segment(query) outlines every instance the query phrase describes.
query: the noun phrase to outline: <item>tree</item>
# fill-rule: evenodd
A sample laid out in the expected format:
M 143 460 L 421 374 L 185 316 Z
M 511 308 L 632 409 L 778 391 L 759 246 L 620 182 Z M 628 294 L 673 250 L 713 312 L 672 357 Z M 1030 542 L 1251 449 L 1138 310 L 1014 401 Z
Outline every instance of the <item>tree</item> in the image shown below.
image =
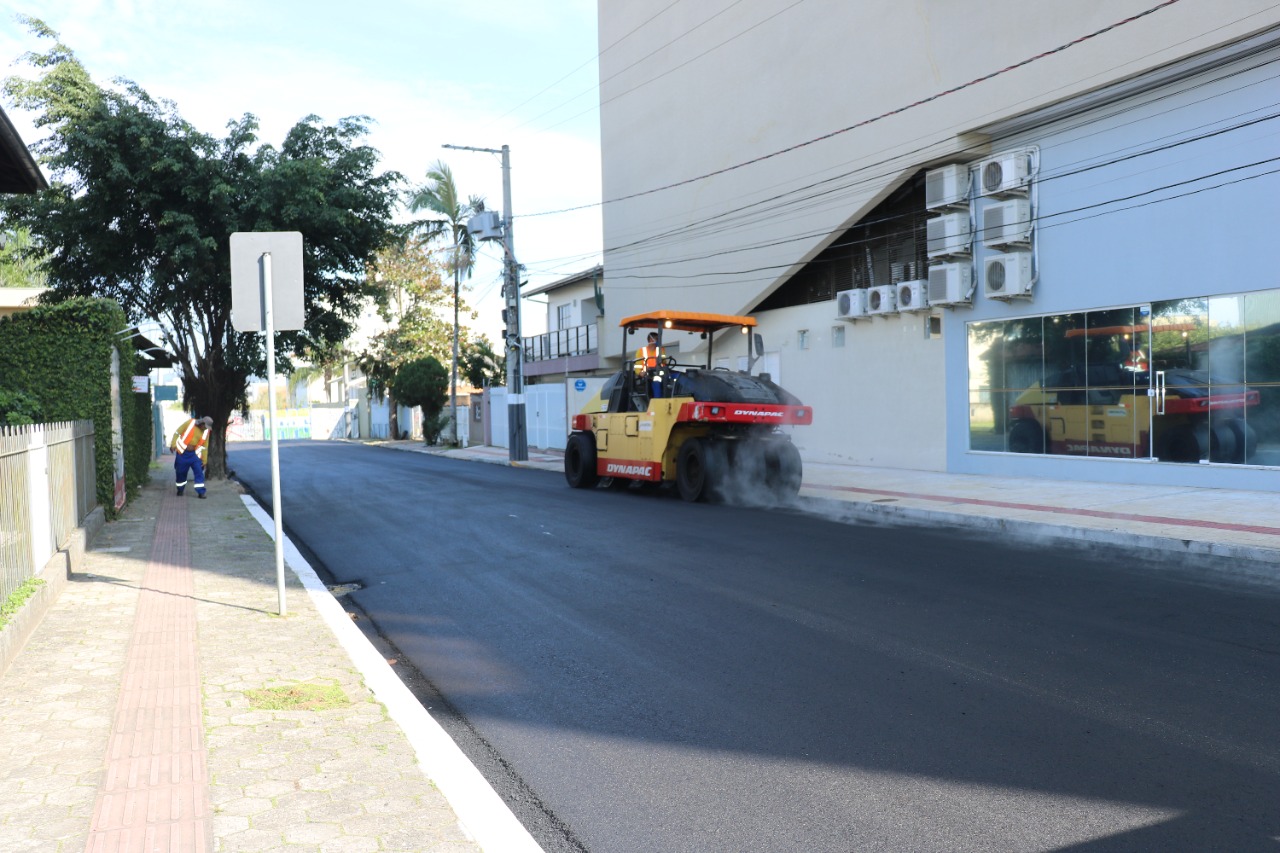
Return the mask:
M 248 378 L 266 373 L 263 335 L 236 333 L 230 323 L 229 236 L 236 231 L 301 231 L 304 236 L 305 329 L 277 335 L 277 350 L 285 373 L 298 351 L 332 346 L 346 338 L 365 294 L 364 271 L 367 260 L 392 237 L 391 214 L 402 179 L 394 172 L 375 174 L 378 152 L 362 144 L 367 118 L 347 118 L 330 127 L 309 115 L 293 127 L 279 148 L 257 144 L 257 120 L 250 114 L 229 123 L 225 140 L 202 134 L 181 118 L 172 102 L 156 101 L 134 83 L 120 80 L 113 89 L 99 87 L 57 34 L 35 19 L 25 19 L 32 32 L 55 43 L 47 52 L 23 57 L 39 71 L 35 79 L 7 78 L 4 89 L 11 102 L 38 115 L 37 124 L 53 132 L 34 149 L 54 175 L 53 185 L 41 194 L 0 198 L 0 209 L 9 227 L 28 228 L 39 246 L 51 289 L 47 302 L 88 294 L 117 300 L 133 322 L 157 319 L 182 374 L 184 407 L 215 420 L 207 470 L 212 478 L 225 475 L 225 426 L 233 410 L 245 408 Z
M 427 444 L 434 443 L 439 436 L 440 426 L 440 416 L 443 410 L 448 388 L 449 374 L 436 358 L 429 356 L 408 362 L 397 370 L 391 383 L 395 397 L 410 406 L 417 406 L 422 409 L 424 434 Z
M 32 287 L 41 288 L 47 285 L 47 275 L 42 268 L 43 260 L 29 230 L 24 228 L 0 232 L 0 287 Z
M 390 377 L 408 361 L 430 355 L 442 360 L 447 358 L 451 339 L 455 337 L 441 315 L 447 309 L 450 298 L 449 290 L 442 277 L 442 267 L 433 257 L 426 237 L 410 235 L 400 242 L 384 248 L 376 256 L 372 273 L 374 295 L 379 314 L 390 326 L 372 338 L 368 349 L 360 357 L 359 366 L 369 379 L 371 392 L 380 399 L 383 390 L 390 390 Z M 395 395 L 391 393 L 392 432 L 398 436 L 398 423 L 396 419 Z M 467 312 L 474 319 L 475 313 L 459 300 L 454 303 L 455 310 Z M 465 344 L 468 333 L 467 327 L 458 327 L 458 335 Z
M 444 219 L 425 222 L 424 232 L 430 240 L 443 237 L 451 241 L 448 265 L 453 277 L 454 313 L 454 327 L 450 395 L 453 423 L 456 431 L 457 380 L 459 365 L 459 303 L 460 281 L 464 274 L 469 279 L 474 263 L 475 243 L 466 227 L 466 221 L 472 216 L 485 210 L 485 199 L 473 196 L 463 203 L 448 165 L 438 160 L 427 172 L 427 182 L 411 194 L 409 204 L 411 211 L 430 211 L 440 215 Z
M 487 338 L 482 336 L 478 341 L 468 342 L 463 346 L 462 365 L 463 374 L 473 387 L 499 386 L 505 385 L 505 358 L 498 355 L 493 349 Z

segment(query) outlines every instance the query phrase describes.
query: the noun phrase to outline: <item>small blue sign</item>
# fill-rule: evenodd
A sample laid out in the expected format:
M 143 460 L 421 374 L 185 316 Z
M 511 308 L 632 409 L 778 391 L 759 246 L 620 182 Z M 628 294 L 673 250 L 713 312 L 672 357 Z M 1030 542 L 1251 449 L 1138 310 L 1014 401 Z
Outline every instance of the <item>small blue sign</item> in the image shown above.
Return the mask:
M 584 379 L 579 378 L 575 380 L 574 385 L 575 391 L 580 392 L 584 391 L 586 388 L 586 383 Z

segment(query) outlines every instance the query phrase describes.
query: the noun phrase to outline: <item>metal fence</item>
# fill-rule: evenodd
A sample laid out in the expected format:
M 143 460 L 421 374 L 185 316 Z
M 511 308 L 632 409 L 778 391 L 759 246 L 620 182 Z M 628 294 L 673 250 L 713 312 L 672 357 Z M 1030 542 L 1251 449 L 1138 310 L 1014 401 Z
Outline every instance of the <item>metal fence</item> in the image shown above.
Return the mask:
M 42 567 L 57 549 L 66 544 L 75 528 L 96 506 L 96 469 L 94 455 L 94 427 L 92 421 L 81 421 L 19 427 L 0 427 L 0 602 Z

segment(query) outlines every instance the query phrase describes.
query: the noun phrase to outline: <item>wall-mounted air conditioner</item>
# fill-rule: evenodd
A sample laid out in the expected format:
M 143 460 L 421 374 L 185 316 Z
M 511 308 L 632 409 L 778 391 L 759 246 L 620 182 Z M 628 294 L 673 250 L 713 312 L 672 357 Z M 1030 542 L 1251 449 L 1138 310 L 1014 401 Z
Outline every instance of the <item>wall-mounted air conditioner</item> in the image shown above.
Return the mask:
M 867 289 L 852 289 L 838 292 L 836 300 L 837 304 L 837 315 L 839 319 L 853 321 L 867 318 Z
M 970 193 L 970 179 L 968 166 L 964 164 L 949 164 L 926 172 L 925 183 L 926 209 L 932 210 L 962 205 L 967 205 Z
M 1024 198 L 989 204 L 982 210 L 982 243 L 989 247 L 998 247 L 1016 244 L 1030 244 L 1032 237 L 1032 220 L 1030 203 Z
M 1032 257 L 1031 253 L 1026 251 L 1013 251 L 1005 253 L 998 253 L 987 256 L 983 264 L 984 271 L 983 288 L 984 296 L 994 299 L 1011 299 L 1029 296 L 1033 284 Z
M 967 305 L 971 303 L 972 295 L 972 266 L 966 262 L 959 262 L 936 265 L 929 268 L 928 279 L 928 301 L 931 306 L 944 305 Z
M 872 315 L 882 315 L 896 312 L 896 297 L 894 285 L 881 285 L 867 289 L 867 314 Z
M 927 310 L 929 306 L 928 297 L 928 282 L 923 280 L 901 282 L 895 286 L 897 307 L 900 312 L 910 312 Z
M 969 254 L 971 252 L 972 228 L 968 210 L 948 214 L 927 220 L 926 226 L 927 238 L 927 253 L 929 258 L 935 258 Z
M 1027 194 L 1030 181 L 1030 156 L 1025 152 L 1008 152 L 980 162 L 978 170 L 979 191 L 985 196 L 1002 198 Z

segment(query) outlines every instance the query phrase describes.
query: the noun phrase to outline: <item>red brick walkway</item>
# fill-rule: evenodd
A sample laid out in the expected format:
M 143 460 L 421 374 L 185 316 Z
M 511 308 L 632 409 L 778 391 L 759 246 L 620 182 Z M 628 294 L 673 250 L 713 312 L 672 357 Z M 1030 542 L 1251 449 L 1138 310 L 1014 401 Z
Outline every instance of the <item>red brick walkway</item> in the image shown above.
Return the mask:
M 143 582 L 108 750 L 105 781 L 99 791 L 86 850 L 90 853 L 172 852 L 211 851 L 212 841 L 197 648 L 197 626 L 185 499 L 169 493 L 162 500 L 153 548 Z

